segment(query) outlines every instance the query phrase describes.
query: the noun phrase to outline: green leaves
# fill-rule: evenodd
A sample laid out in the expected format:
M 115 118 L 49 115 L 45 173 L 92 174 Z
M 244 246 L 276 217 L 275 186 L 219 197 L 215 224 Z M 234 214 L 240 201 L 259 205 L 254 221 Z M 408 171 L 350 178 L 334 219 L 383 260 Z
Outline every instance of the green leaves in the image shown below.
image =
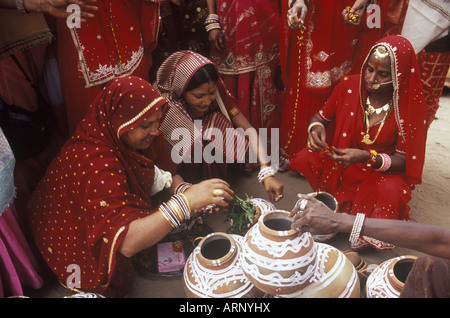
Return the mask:
M 241 234 L 245 231 L 254 223 L 254 219 L 256 212 L 256 208 L 254 204 L 250 201 L 251 197 L 246 196 L 245 200 L 235 195 L 232 202 L 229 202 L 229 207 L 225 212 L 227 217 L 227 221 L 230 221 L 231 225 L 227 232 L 234 234 Z

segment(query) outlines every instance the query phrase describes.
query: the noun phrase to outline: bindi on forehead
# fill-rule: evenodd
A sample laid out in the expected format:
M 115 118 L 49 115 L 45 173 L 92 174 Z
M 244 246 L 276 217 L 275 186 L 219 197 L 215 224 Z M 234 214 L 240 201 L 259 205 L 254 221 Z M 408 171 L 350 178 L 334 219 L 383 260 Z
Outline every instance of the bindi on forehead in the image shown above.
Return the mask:
M 368 65 L 374 69 L 381 71 L 389 71 L 390 73 L 390 58 L 388 57 L 381 59 L 377 58 L 372 55 L 370 59 L 368 61 Z
M 380 61 L 378 60 L 376 60 L 375 63 L 374 68 L 378 70 L 380 65 Z
M 207 91 L 209 95 L 213 90 L 215 90 L 217 88 L 217 84 L 214 82 L 211 81 L 207 83 Z
M 217 84 L 213 82 L 209 82 L 201 85 L 199 87 L 192 90 L 191 89 L 191 93 L 198 94 L 208 94 L 208 95 L 215 91 L 217 88 Z

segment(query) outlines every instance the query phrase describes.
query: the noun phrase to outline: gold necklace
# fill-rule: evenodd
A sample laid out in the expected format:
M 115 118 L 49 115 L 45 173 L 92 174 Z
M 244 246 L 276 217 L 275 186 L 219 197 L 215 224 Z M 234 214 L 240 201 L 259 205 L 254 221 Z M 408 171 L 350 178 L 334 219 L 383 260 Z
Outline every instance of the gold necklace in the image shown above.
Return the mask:
M 369 123 L 369 115 L 373 113 L 368 113 L 370 112 L 366 109 L 364 112 L 364 116 L 366 127 L 366 133 L 361 141 L 361 142 L 367 144 L 365 145 L 370 145 L 374 144 L 378 137 L 384 125 L 386 119 L 389 113 L 390 107 L 390 102 L 384 106 L 383 105 L 383 109 L 387 105 L 388 106 L 384 116 L 379 126 L 379 128 L 373 140 L 370 139 L 370 135 L 369 132 L 370 128 Z M 378 113 L 377 114 L 381 113 L 381 111 Z
M 383 106 L 378 108 L 375 108 L 371 105 L 369 97 L 367 97 L 366 104 L 367 108 L 366 106 L 365 112 L 368 112 L 369 115 L 376 113 L 378 116 L 382 111 L 386 111 L 386 112 L 390 109 L 391 103 L 390 101 Z

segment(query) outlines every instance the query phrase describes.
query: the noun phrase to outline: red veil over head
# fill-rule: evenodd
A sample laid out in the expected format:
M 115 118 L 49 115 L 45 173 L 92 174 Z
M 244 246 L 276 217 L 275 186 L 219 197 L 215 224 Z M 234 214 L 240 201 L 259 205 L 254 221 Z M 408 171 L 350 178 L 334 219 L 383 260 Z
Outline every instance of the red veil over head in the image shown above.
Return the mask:
M 400 143 L 404 144 L 406 163 L 405 174 L 410 184 L 420 184 L 422 181 L 422 174 L 425 156 L 427 133 L 426 124 L 427 112 L 427 108 L 423 93 L 420 71 L 414 50 L 410 42 L 404 37 L 397 35 L 392 35 L 380 39 L 372 48 L 370 52 L 377 46 L 382 45 L 388 49 L 391 62 L 391 72 L 394 88 L 392 101 L 393 103 L 398 130 L 398 138 L 397 145 Z M 363 110 L 367 96 L 367 91 L 364 85 L 361 75 L 360 88 L 360 103 Z M 363 73 L 370 55 L 369 53 L 362 67 L 361 74 L 365 74 Z
M 85 117 L 79 124 L 75 134 L 63 147 L 57 158 L 50 164 L 45 175 L 34 192 L 29 203 L 31 226 L 36 244 L 45 260 L 58 277 L 62 284 L 67 285 L 71 274 L 67 267 L 74 263 L 81 269 L 81 289 L 103 292 L 113 285 L 127 291 L 132 281 L 129 276 L 133 274 L 131 263 L 117 252 L 127 232 L 128 226 L 132 221 L 146 216 L 155 211 L 150 198 L 150 190 L 154 182 L 155 164 L 153 160 L 126 146 L 120 141 L 120 135 L 137 126 L 167 102 L 153 88 L 149 83 L 138 77 L 128 76 L 116 79 L 108 84 L 90 107 Z M 153 140 L 150 148 L 159 149 L 157 144 L 165 143 L 161 135 Z M 159 158 L 164 155 L 162 150 L 158 154 Z
M 168 144 L 173 147 L 177 144 L 183 144 L 183 149 L 190 149 L 193 144 L 198 141 L 198 138 L 202 138 L 202 133 L 198 132 L 198 128 L 193 126 L 193 120 L 188 112 L 184 96 L 187 87 L 194 74 L 202 67 L 208 64 L 215 65 L 209 59 L 197 53 L 190 51 L 184 50 L 173 53 L 169 56 L 159 68 L 153 85 L 163 97 L 167 99 L 169 107 L 167 114 L 161 124 L 161 129 Z M 203 125 L 203 130 L 213 126 L 217 127 L 228 128 L 235 128 L 230 120 L 240 112 L 236 99 L 230 93 L 225 86 L 220 76 L 217 82 L 217 94 L 216 99 L 211 105 L 209 109 L 208 114 L 202 117 Z M 233 139 L 237 135 L 237 150 L 232 152 L 231 157 L 238 156 L 240 161 L 244 158 L 247 146 L 245 141 L 240 134 L 233 129 L 225 138 Z M 187 128 L 190 138 L 184 138 L 180 141 L 172 139 L 172 131 L 181 127 Z M 220 141 L 220 146 L 225 148 L 226 141 Z M 203 140 L 211 140 L 208 136 L 204 135 Z M 183 157 L 191 154 L 189 153 L 182 153 Z M 227 153 L 226 148 L 223 152 Z
M 166 103 L 166 100 L 155 90 L 151 84 L 140 78 L 135 76 L 127 76 L 115 80 L 103 89 L 76 130 L 76 143 L 83 143 L 102 144 L 110 148 L 120 158 L 129 165 L 134 172 L 131 177 L 132 181 L 133 191 L 144 198 L 148 196 L 153 182 L 153 162 L 148 158 L 124 145 L 120 140 L 120 135 L 138 126 L 158 109 Z

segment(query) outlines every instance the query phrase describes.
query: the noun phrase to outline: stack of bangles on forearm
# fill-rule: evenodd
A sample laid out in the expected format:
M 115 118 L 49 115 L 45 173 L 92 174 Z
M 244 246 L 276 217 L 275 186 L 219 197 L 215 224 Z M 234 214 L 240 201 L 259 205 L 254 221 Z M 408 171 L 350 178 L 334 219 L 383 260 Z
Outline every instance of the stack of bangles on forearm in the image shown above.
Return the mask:
M 275 172 L 273 168 L 269 166 L 265 166 L 267 167 L 262 167 L 259 172 L 257 178 L 260 183 L 264 183 L 262 182 L 269 177 L 271 177 L 275 176 Z
M 372 166 L 376 171 L 383 172 L 387 171 L 391 166 L 391 158 L 388 154 L 384 153 L 378 153 L 374 150 L 369 150 L 370 154 L 369 160 L 367 162 L 367 166 Z M 374 166 L 376 163 L 376 159 L 378 155 L 381 159 L 381 164 L 379 168 L 375 168 Z
M 190 219 L 191 215 L 191 209 L 188 200 L 184 194 L 176 194 L 171 197 L 167 202 L 160 204 L 159 211 L 170 224 L 174 228 L 180 227 L 183 222 Z
M 170 223 L 173 228 L 181 226 L 182 221 L 189 220 L 191 215 L 191 211 L 188 200 L 184 194 L 185 191 L 193 185 L 187 182 L 182 182 L 178 184 L 174 191 L 175 195 L 167 202 L 160 205 L 159 210 L 166 220 Z
M 174 191 L 174 194 L 183 194 L 186 190 L 192 186 L 192 184 L 188 182 L 180 182 L 177 186 Z
M 349 239 L 352 245 L 356 245 L 356 243 L 360 235 L 364 221 L 365 217 L 365 214 L 361 213 L 357 213 L 356 217 L 355 218 L 351 233 Z
M 205 26 L 206 31 L 208 32 L 214 29 L 221 29 L 219 17 L 217 14 L 209 14 L 205 20 L 204 24 Z

